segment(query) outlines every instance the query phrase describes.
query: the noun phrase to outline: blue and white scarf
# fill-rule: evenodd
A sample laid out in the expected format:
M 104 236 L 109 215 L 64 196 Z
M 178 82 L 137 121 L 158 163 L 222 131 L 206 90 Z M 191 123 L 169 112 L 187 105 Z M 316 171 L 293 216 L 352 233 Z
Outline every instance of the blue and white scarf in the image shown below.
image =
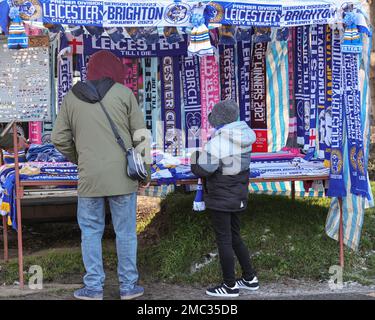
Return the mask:
M 340 32 L 337 28 L 333 33 L 332 67 L 332 134 L 331 151 L 330 174 L 330 181 L 327 195 L 331 197 L 342 197 L 346 196 L 346 191 L 343 170 L 343 137 L 344 139 L 343 130 L 344 113 L 343 100 L 343 89 L 342 91 L 343 80 L 341 64 L 342 64 L 341 41 L 341 36 Z

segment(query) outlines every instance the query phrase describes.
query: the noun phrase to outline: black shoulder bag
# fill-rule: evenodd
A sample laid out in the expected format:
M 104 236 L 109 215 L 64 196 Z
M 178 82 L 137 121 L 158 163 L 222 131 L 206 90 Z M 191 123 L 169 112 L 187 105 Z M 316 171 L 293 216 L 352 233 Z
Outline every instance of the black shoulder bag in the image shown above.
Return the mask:
M 125 144 L 123 140 L 119 134 L 117 128 L 115 124 L 108 113 L 102 102 L 97 90 L 93 84 L 88 81 L 86 83 L 95 93 L 98 99 L 98 101 L 109 122 L 117 142 L 125 153 L 127 161 L 127 174 L 131 179 L 141 181 L 147 179 L 148 173 L 145 167 L 142 157 L 139 153 L 134 147 L 126 148 Z

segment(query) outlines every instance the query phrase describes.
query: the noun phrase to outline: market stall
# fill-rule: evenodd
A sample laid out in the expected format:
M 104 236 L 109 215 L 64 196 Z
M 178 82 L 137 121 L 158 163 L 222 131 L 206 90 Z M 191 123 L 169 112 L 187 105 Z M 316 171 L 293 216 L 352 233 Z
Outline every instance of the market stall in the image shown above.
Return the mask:
M 11 186 L 3 193 L 5 238 L 7 222 L 18 231 L 20 283 L 23 284 L 21 201 L 25 189 L 41 185 L 75 187 L 78 179 L 77 167 L 63 159 L 51 145 L 40 143 L 48 141 L 48 134 L 65 95 L 77 80 L 85 81 L 87 60 L 98 50 L 109 50 L 123 60 L 126 72 L 125 85 L 133 91 L 144 113 L 146 125 L 152 134 L 152 181 L 155 186 L 196 185 L 198 179 L 190 172 L 189 156 L 192 151 L 201 148 L 212 132 L 206 119 L 214 104 L 220 100 L 235 99 L 240 107 L 240 120 L 247 122 L 257 135 L 251 161 L 249 190 L 256 192 L 284 193 L 329 196 L 333 199 L 326 226 L 328 236 L 340 240 L 340 263 L 343 267 L 343 243 L 353 249 L 358 248 L 365 207 L 373 204 L 367 173 L 369 134 L 368 78 L 371 29 L 359 2 L 321 0 L 295 1 L 264 1 L 260 0 L 231 2 L 219 1 L 86 1 L 84 5 L 79 1 L 48 0 L 32 1 L 0 1 L 0 27 L 10 33 L 2 42 L 0 72 L 5 76 L 0 79 L 0 121 L 30 122 L 30 139 L 34 142 L 22 164 L 16 149 L 13 166 L 2 167 L 3 186 Z M 32 38 L 26 30 L 11 33 L 14 27 L 22 29 L 24 25 L 50 37 L 46 44 L 32 45 Z M 47 39 L 39 34 L 35 39 Z

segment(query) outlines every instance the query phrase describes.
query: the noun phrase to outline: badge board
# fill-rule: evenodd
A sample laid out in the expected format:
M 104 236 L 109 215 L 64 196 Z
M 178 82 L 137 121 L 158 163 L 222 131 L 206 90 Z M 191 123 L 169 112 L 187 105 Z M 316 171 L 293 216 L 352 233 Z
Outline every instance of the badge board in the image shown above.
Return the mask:
M 7 48 L 7 39 L 3 36 L 0 40 L 0 122 L 8 122 L 15 120 L 19 122 L 40 121 L 51 121 L 51 90 L 50 67 L 50 61 L 48 37 L 30 37 L 29 42 L 29 48 L 16 50 Z

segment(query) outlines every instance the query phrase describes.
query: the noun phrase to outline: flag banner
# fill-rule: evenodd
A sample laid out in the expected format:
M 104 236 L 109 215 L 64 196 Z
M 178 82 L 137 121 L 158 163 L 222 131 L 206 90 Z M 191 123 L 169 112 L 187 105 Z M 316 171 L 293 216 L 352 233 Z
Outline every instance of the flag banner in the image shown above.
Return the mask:
M 303 90 L 304 112 L 304 150 L 307 152 L 310 146 L 310 123 L 311 101 L 311 90 L 310 67 L 310 63 L 311 55 L 310 57 L 311 50 L 310 52 L 311 47 L 310 34 L 310 26 L 304 26 L 303 29 L 303 50 L 302 48 L 303 54 Z
M 251 148 L 253 152 L 268 152 L 267 127 L 267 86 L 266 63 L 267 42 L 253 43 L 253 48 L 250 73 L 250 126 L 254 131 L 256 135 L 256 141 Z
M 238 80 L 238 88 L 239 94 L 238 98 L 240 111 L 240 120 L 246 122 L 250 127 L 250 111 L 251 107 L 250 88 L 250 81 L 251 59 L 251 55 L 252 43 L 249 41 L 242 41 L 237 43 L 238 70 L 237 72 Z
M 326 25 L 317 25 L 317 34 L 318 44 L 317 49 L 318 59 L 317 74 L 318 78 L 317 83 L 317 99 L 318 117 L 319 137 L 318 158 L 323 160 L 325 156 L 326 142 L 325 144 L 326 121 L 325 111 L 327 102 L 326 101 L 326 85 L 327 81 L 326 72 L 327 67 L 326 54 L 327 49 L 326 40 Z
M 201 116 L 201 92 L 200 75 L 199 56 L 181 56 L 181 65 L 183 96 L 185 116 L 185 124 L 186 148 L 196 148 L 200 147 L 200 138 L 202 121 Z
M 163 27 L 167 26 L 180 27 L 191 27 L 192 8 L 198 4 L 193 0 L 178 1 L 168 0 L 141 0 L 135 1 L 113 0 L 68 0 L 18 0 L 20 7 L 21 18 L 25 20 L 41 21 L 45 23 L 75 25 L 82 25 L 104 27 L 121 27 L 125 26 L 136 27 Z M 330 0 L 310 0 L 302 3 L 295 1 L 286 1 L 282 4 L 278 1 L 270 1 L 256 0 L 232 2 L 226 1 L 210 1 L 209 5 L 213 7 L 213 16 L 209 23 L 243 26 L 274 27 L 304 25 L 318 23 L 332 23 L 338 19 L 336 13 L 342 2 Z
M 220 63 L 220 72 L 221 94 L 221 100 L 233 99 L 233 100 L 237 101 L 237 86 L 236 79 L 235 56 L 235 45 L 219 45 Z
M 326 81 L 325 102 L 326 100 L 325 109 L 325 118 L 324 123 L 325 121 L 324 132 L 324 142 L 325 146 L 324 155 L 324 162 L 326 167 L 330 167 L 331 151 L 331 145 L 332 123 L 332 30 L 329 25 L 326 25 L 326 53 L 325 57 L 326 65 Z
M 344 136 L 343 131 L 344 114 L 343 97 L 343 85 L 342 64 L 341 41 L 341 35 L 340 31 L 336 29 L 333 33 L 332 54 L 332 133 L 331 150 L 330 173 L 329 189 L 328 190 L 327 195 L 331 197 L 345 197 L 347 193 L 345 185 L 343 167 L 344 169 L 343 152 L 343 140 Z
M 317 113 L 318 103 L 317 99 L 318 95 L 318 30 L 317 25 L 312 25 L 310 28 L 311 39 L 310 56 L 310 106 L 309 129 L 309 141 L 306 158 L 308 160 L 314 158 L 316 149 L 317 133 Z
M 211 111 L 214 105 L 220 101 L 220 88 L 219 69 L 219 65 L 216 56 L 205 56 L 200 58 L 200 70 L 201 92 L 201 111 L 202 129 L 201 131 L 202 143 L 206 142 L 210 133 L 211 126 L 209 124 L 208 119 L 208 115 Z
M 295 75 L 294 84 L 295 95 L 295 99 L 297 122 L 297 143 L 300 145 L 304 145 L 304 99 L 303 80 L 304 82 L 303 73 L 304 64 L 303 61 L 303 27 L 296 27 L 295 46 L 294 65 Z
M 58 57 L 58 110 L 60 109 L 63 99 L 69 91 L 73 85 L 73 57 L 71 53 L 66 55 L 62 55 Z M 59 52 L 68 47 L 69 47 L 69 43 L 68 39 L 65 34 L 60 34 L 60 43 Z
M 152 132 L 153 141 L 156 142 L 157 127 L 157 122 L 161 120 L 160 108 L 158 106 L 158 58 L 144 58 L 142 60 L 142 64 L 144 87 L 143 106 L 145 118 L 146 125 L 147 129 Z
M 42 144 L 42 122 L 38 121 L 31 121 L 33 122 L 29 122 L 29 143 L 32 144 Z
M 155 44 L 146 44 L 145 40 L 140 40 L 136 42 L 127 38 L 115 43 L 108 36 L 102 36 L 97 38 L 90 35 L 84 35 L 83 38 L 85 55 L 91 55 L 96 52 L 102 50 L 109 50 L 114 54 L 120 58 L 125 57 L 134 58 L 176 56 L 186 55 L 187 49 L 187 45 L 186 36 L 184 37 L 184 41 L 171 44 L 167 42 L 167 39 L 163 37 Z
M 136 59 L 127 58 L 123 58 L 122 61 L 124 65 L 125 75 L 124 85 L 130 89 L 138 100 L 138 60 Z
M 161 80 L 161 109 L 162 119 L 164 123 L 164 151 L 174 156 L 180 156 L 182 153 L 183 146 L 181 118 L 181 100 L 180 94 L 181 90 L 180 85 L 180 65 L 178 57 L 170 57 L 169 56 L 161 58 L 160 63 L 161 70 L 160 74 Z

